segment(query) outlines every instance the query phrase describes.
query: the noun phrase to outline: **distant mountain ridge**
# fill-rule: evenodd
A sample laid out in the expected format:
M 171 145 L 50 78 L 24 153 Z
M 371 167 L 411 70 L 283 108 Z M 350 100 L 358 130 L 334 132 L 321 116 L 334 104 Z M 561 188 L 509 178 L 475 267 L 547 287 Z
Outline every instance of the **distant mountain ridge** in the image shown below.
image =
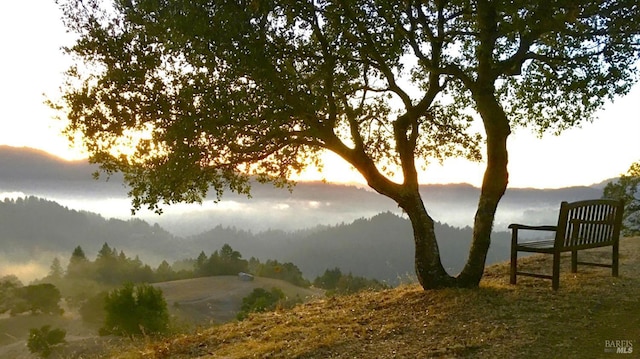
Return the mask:
M 91 173 L 95 171 L 97 167 L 91 165 L 86 161 L 66 161 L 44 151 L 25 147 L 20 148 L 3 145 L 0 145 L 0 161 L 1 177 L 4 182 L 11 179 L 18 180 L 49 180 L 53 181 L 58 180 L 82 180 L 91 179 Z
M 252 199 L 232 193 L 225 193 L 222 204 L 214 205 L 212 200 L 205 200 L 204 206 L 172 206 L 166 208 L 166 214 L 160 217 L 143 211 L 139 216 L 151 222 L 157 222 L 172 233 L 184 236 L 192 235 L 211 229 L 217 225 L 230 226 L 256 231 L 272 229 L 296 230 L 315 226 L 319 224 L 328 225 L 370 217 L 378 213 L 389 211 L 398 215 L 402 213 L 394 202 L 365 187 L 317 182 L 299 182 L 291 192 L 268 185 L 255 184 L 252 189 Z M 16 192 L 52 199 L 71 208 L 96 212 L 106 217 L 130 218 L 130 204 L 120 176 L 115 176 L 108 181 L 92 179 L 91 175 L 98 167 L 82 161 L 68 162 L 38 150 L 0 146 L 0 192 Z M 494 229 L 503 230 L 511 222 L 538 224 L 554 221 L 560 202 L 602 197 L 602 184 L 554 189 L 508 188 L 498 208 Z M 434 220 L 460 227 L 472 225 L 480 190 L 468 184 L 431 184 L 420 186 L 425 205 Z M 106 203 L 104 199 L 117 199 L 119 203 Z
M 157 225 L 151 225 L 139 219 L 129 220 L 106 219 L 94 213 L 71 210 L 54 202 L 34 197 L 0 201 L 0 239 L 3 245 L 0 251 L 0 262 L 21 262 L 38 260 L 42 270 L 46 270 L 56 255 L 65 264 L 77 244 L 82 247 L 89 258 L 93 258 L 104 242 L 131 257 L 139 255 L 144 262 L 156 267 L 163 258 L 171 262 L 188 258 L 196 258 L 202 250 L 208 255 L 221 248 L 227 242 L 245 258 L 255 257 L 263 261 L 270 259 L 296 264 L 311 281 L 327 269 L 338 267 L 344 272 L 395 283 L 401 278 L 413 275 L 413 238 L 408 220 L 387 212 L 375 216 L 333 226 L 320 226 L 301 231 L 290 232 L 275 230 L 255 233 L 237 228 L 218 226 L 208 231 L 186 238 L 174 236 Z M 452 273 L 457 273 L 465 262 L 472 232 L 471 228 L 457 228 L 437 223 L 436 230 L 445 267 Z M 489 263 L 505 260 L 507 252 L 508 235 L 504 232 L 495 234 L 494 245 L 489 256 Z M 0 276 L 4 274 L 0 265 Z
M 144 253 L 150 263 L 163 258 L 172 260 L 196 256 L 200 249 L 210 253 L 228 242 L 246 257 L 268 258 L 294 262 L 309 276 L 314 276 L 328 267 L 335 266 L 353 274 L 391 280 L 402 274 L 413 273 L 413 248 L 411 226 L 393 201 L 366 188 L 317 182 L 299 182 L 292 192 L 256 184 L 251 198 L 230 193 L 225 195 L 221 203 L 206 201 L 201 205 L 176 205 L 168 207 L 162 216 L 142 212 L 131 218 L 125 188 L 117 176 L 107 182 L 93 180 L 91 174 L 98 168 L 82 161 L 69 162 L 36 150 L 0 146 L 0 193 L 15 192 L 48 199 L 57 203 L 39 199 L 22 202 L 40 207 L 40 212 L 17 214 L 28 209 L 6 205 L 8 212 L 0 218 L 0 235 L 4 245 L 0 252 L 0 257 L 20 253 L 24 259 L 39 252 L 68 253 L 69 246 L 86 245 L 87 254 L 91 253 L 105 242 L 132 255 Z M 439 239 L 445 265 L 454 274 L 465 259 L 480 189 L 467 184 L 421 185 L 425 206 L 434 220 L 438 222 Z M 504 233 L 509 223 L 544 224 L 555 223 L 560 202 L 602 197 L 602 185 L 556 189 L 527 189 L 509 188 L 499 205 L 494 223 L 494 232 Z M 504 260 L 507 240 L 494 240 L 489 261 Z M 323 258 L 319 265 L 312 260 L 321 253 Z M 21 235 L 14 238 L 7 234 L 17 230 Z M 49 211 L 58 215 L 50 218 Z
M 90 164 L 85 160 L 67 161 L 41 150 L 24 147 L 23 148 L 0 145 L 0 191 L 21 191 L 31 194 L 43 195 L 47 192 L 78 194 L 89 192 L 102 195 L 123 195 L 127 193 L 122 185 L 121 176 L 117 175 L 108 181 L 104 180 L 97 181 L 93 179 L 93 173 L 98 170 L 98 166 Z
M 98 166 L 89 163 L 85 160 L 68 161 L 46 152 L 42 150 L 25 147 L 14 147 L 0 144 L 0 186 L 17 181 L 38 182 L 43 183 L 61 181 L 77 181 L 96 182 L 91 176 L 97 170 Z M 449 188 L 454 189 L 458 192 L 471 191 L 476 188 L 468 184 L 461 183 L 459 184 L 447 184 L 423 185 L 422 188 Z M 602 189 L 604 185 L 615 179 L 610 179 L 588 186 L 577 186 L 568 188 L 591 188 Z M 513 190 L 537 191 L 541 189 L 523 188 L 517 188 Z M 119 182 L 121 177 L 116 175 L 113 182 Z M 349 185 L 340 185 L 348 187 L 354 187 Z M 330 185 L 322 183 L 326 186 Z M 548 189 L 541 190 L 548 191 Z

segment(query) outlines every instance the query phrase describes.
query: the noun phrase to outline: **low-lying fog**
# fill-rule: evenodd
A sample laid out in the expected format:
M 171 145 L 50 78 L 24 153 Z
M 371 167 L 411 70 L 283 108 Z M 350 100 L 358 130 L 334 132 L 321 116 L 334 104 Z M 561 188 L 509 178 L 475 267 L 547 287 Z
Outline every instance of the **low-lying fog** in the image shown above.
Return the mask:
M 126 198 L 123 188 L 121 196 L 110 196 L 82 197 L 72 193 L 52 193 L 24 192 L 0 193 L 0 198 L 10 197 L 15 198 L 32 195 L 48 199 L 71 209 L 97 213 L 106 218 L 128 219 L 139 218 L 151 224 L 157 223 L 166 230 L 179 237 L 187 237 L 201 233 L 220 225 L 246 230 L 256 233 L 274 229 L 293 231 L 324 225 L 350 223 L 359 218 L 369 218 L 386 211 L 402 216 L 402 211 L 390 200 L 367 189 L 345 186 L 315 183 L 298 185 L 293 192 L 268 188 L 259 188 L 252 198 L 230 194 L 225 196 L 218 204 L 209 199 L 200 204 L 176 204 L 163 207 L 164 214 L 159 215 L 144 209 L 132 217 L 130 199 Z M 582 187 L 562 190 L 531 190 L 521 189 L 509 190 L 503 199 L 496 214 L 494 232 L 506 231 L 509 223 L 551 224 L 555 222 L 560 201 L 600 197 L 601 189 Z M 423 192 L 426 207 L 435 221 L 458 227 L 472 226 L 479 190 L 467 185 L 451 185 L 447 186 L 426 186 Z M 71 247 L 68 253 L 46 253 L 34 247 L 30 262 L 13 262 L 4 250 L 0 253 L 0 275 L 12 273 L 27 281 L 47 275 L 52 258 L 57 256 L 64 262 L 69 258 Z M 140 254 L 144 261 L 153 265 L 163 259 L 146 256 L 142 253 L 126 253 L 132 256 Z
M 280 196 L 265 196 L 255 195 L 251 198 L 235 195 L 225 195 L 222 201 L 216 203 L 208 198 L 200 204 L 196 203 L 190 204 L 181 203 L 162 206 L 163 214 L 159 215 L 151 211 L 144 209 L 132 216 L 130 199 L 123 196 L 118 198 L 112 197 L 92 198 L 41 193 L 0 193 L 0 198 L 15 198 L 33 195 L 51 200 L 71 209 L 93 212 L 101 215 L 106 218 L 116 218 L 121 219 L 140 218 L 152 224 L 157 223 L 165 229 L 178 236 L 187 236 L 196 234 L 212 228 L 218 225 L 229 226 L 256 232 L 272 229 L 292 231 L 323 225 L 331 225 L 350 222 L 359 218 L 369 218 L 379 213 L 388 211 L 402 216 L 402 210 L 390 200 L 368 190 L 349 187 L 353 190 L 354 202 L 347 198 L 330 198 L 302 196 L 297 199 L 296 190 L 291 194 L 286 190 L 280 190 Z M 561 198 L 554 200 L 536 199 L 534 194 L 522 201 L 509 192 L 502 201 L 496 214 L 494 231 L 506 231 L 509 223 L 551 224 L 555 222 Z M 458 227 L 472 226 L 477 202 L 477 196 L 474 189 L 465 188 L 469 193 L 448 199 L 446 194 L 452 190 L 444 188 L 435 195 L 425 194 L 425 204 L 429 213 L 435 221 Z M 363 203 L 364 196 L 368 200 Z M 540 190 L 529 190 L 535 192 Z

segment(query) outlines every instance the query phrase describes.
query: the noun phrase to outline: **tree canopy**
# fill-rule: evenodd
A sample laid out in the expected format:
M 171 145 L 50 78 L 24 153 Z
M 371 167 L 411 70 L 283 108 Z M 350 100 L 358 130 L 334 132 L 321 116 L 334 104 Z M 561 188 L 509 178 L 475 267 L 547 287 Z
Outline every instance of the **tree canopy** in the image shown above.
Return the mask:
M 308 1 L 190 1 L 110 0 L 61 1 L 66 27 L 79 35 L 76 43 L 65 50 L 77 60 L 67 73 L 61 101 L 52 105 L 64 112 L 69 121 L 67 132 L 72 138 L 79 134 L 91 157 L 105 172 L 123 171 L 135 210 L 145 206 L 158 211 L 163 203 L 201 201 L 212 189 L 219 199 L 225 189 L 248 194 L 252 178 L 282 186 L 288 184 L 290 175 L 318 162 L 320 150 L 333 151 L 357 169 L 374 190 L 394 200 L 410 217 L 414 231 L 416 272 L 425 289 L 453 285 L 476 286 L 482 276 L 495 210 L 508 184 L 506 140 L 514 126 L 532 126 L 538 130 L 557 132 L 591 119 L 595 111 L 607 100 L 626 93 L 637 78 L 640 9 L 635 0 L 599 1 L 573 0 L 535 1 L 390 1 L 386 0 Z M 468 263 L 456 279 L 442 268 L 431 219 L 418 192 L 418 170 L 424 165 L 453 156 L 485 161 L 487 166 L 478 205 Z M 481 121 L 481 133 L 474 132 L 473 121 Z
M 605 187 L 603 193 L 603 197 L 608 198 L 623 199 L 625 204 L 623 226 L 623 234 L 628 235 L 640 235 L 640 161 L 633 163 L 625 174 L 622 174 L 620 178 L 615 181 L 608 183 Z

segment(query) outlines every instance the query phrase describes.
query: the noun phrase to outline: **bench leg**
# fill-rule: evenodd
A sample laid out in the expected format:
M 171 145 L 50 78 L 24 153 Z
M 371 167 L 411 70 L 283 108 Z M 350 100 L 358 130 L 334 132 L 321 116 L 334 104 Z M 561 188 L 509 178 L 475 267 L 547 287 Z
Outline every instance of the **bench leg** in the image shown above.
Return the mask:
M 554 290 L 558 290 L 559 286 L 559 282 L 560 262 L 560 254 L 561 253 L 557 252 L 553 254 L 553 263 L 552 284 L 552 289 Z
M 571 272 L 573 273 L 577 273 L 577 266 L 578 256 L 578 252 L 577 250 L 573 250 L 572 252 L 571 261 Z
M 612 276 L 617 277 L 619 273 L 618 271 L 619 263 L 619 243 L 614 243 L 613 247 L 612 260 Z
M 517 262 L 517 252 L 512 246 L 511 253 L 510 274 L 510 284 L 515 285 L 516 283 Z

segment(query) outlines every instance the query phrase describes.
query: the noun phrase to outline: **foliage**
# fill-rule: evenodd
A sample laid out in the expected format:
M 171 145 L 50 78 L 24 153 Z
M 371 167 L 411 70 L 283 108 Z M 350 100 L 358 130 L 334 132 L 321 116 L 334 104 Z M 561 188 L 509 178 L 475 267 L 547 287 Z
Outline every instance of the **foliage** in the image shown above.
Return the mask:
M 262 263 L 257 259 L 252 257 L 249 261 L 249 272 L 259 277 L 272 278 L 286 281 L 297 286 L 305 288 L 311 286 L 308 280 L 304 279 L 302 272 L 296 265 L 290 262 L 282 263 L 276 260 L 268 260 L 264 263 Z
M 164 298 L 161 290 L 146 284 L 137 284 L 127 283 L 120 288 L 113 291 L 108 294 L 105 301 L 105 309 L 106 313 L 104 325 L 100 330 L 101 335 L 115 334 L 124 336 L 129 335 L 142 335 L 166 333 L 169 328 L 169 318 L 167 304 Z
M 59 281 L 63 276 L 64 274 L 64 270 L 62 266 L 58 257 L 55 257 L 52 262 L 48 276 L 51 280 L 55 281 Z
M 89 261 L 84 254 L 84 252 L 80 246 L 76 247 L 73 252 L 68 265 L 66 279 L 77 279 L 81 278 L 94 280 L 99 283 L 109 285 L 118 285 L 127 281 L 138 282 L 150 282 L 154 281 L 154 273 L 150 266 L 143 264 L 139 257 L 131 258 L 127 257 L 123 251 L 118 252 L 116 248 L 112 248 L 105 242 L 97 254 L 95 261 Z
M 382 292 L 365 292 L 315 301 L 288 310 L 254 316 L 240 323 L 230 323 L 148 344 L 143 350 L 151 357 L 187 358 L 215 356 L 233 358 L 261 358 L 270 357 L 293 358 L 465 358 L 484 359 L 507 358 L 614 358 L 623 356 L 603 353 L 606 348 L 605 340 L 610 337 L 633 341 L 633 354 L 637 352 L 637 334 L 640 323 L 640 307 L 637 299 L 640 294 L 640 241 L 630 238 L 621 240 L 621 251 L 628 254 L 622 263 L 625 275 L 613 278 L 607 268 L 587 267 L 571 274 L 569 259 L 561 261 L 562 289 L 557 292 L 551 291 L 549 281 L 526 277 L 516 286 L 508 285 L 509 262 L 488 267 L 480 287 L 474 290 L 456 288 L 426 292 L 416 285 L 405 285 Z M 587 260 L 606 261 L 612 257 L 609 248 L 584 251 Z M 530 256 L 521 260 L 541 268 L 551 268 L 552 256 Z M 135 348 L 122 357 L 138 357 L 141 349 Z
M 624 209 L 623 230 L 623 234 L 629 236 L 640 235 L 640 161 L 632 164 L 626 174 L 621 175 L 619 179 L 606 185 L 603 192 L 603 198 L 609 198 L 620 199 L 624 200 L 625 205 Z
M 354 276 L 350 273 L 345 276 L 338 267 L 333 269 L 327 269 L 322 276 L 317 277 L 314 281 L 314 286 L 327 290 L 326 294 L 330 296 L 336 294 L 341 295 L 352 294 L 364 290 L 379 290 L 388 289 L 389 286 L 374 279 L 369 279 L 358 276 Z
M 30 353 L 37 354 L 44 358 L 49 357 L 55 347 L 65 343 L 66 330 L 62 329 L 52 329 L 48 324 L 39 328 L 30 329 L 27 343 Z
M 604 101 L 626 93 L 637 79 L 640 9 L 634 0 L 576 1 L 390 1 L 386 0 L 237 2 L 75 1 L 60 1 L 66 27 L 77 34 L 77 42 L 66 50 L 78 62 L 68 70 L 61 101 L 50 105 L 68 117 L 68 137 L 81 138 L 93 161 L 109 174 L 121 170 L 129 187 L 134 211 L 144 207 L 161 212 L 161 204 L 202 201 L 211 188 L 219 198 L 225 190 L 248 194 L 252 178 L 282 186 L 289 183 L 290 175 L 319 162 L 319 151 L 333 151 L 355 167 L 373 189 L 395 201 L 409 216 L 414 231 L 416 275 L 424 288 L 478 285 L 484 269 L 496 208 L 508 185 L 507 139 L 513 126 L 530 125 L 541 131 L 559 132 L 591 118 Z M 485 149 L 486 169 L 478 205 L 469 260 L 457 278 L 449 276 L 441 263 L 431 217 L 427 212 L 418 189 L 418 167 L 455 156 L 479 161 Z M 474 111 L 482 123 L 483 135 L 473 132 Z
M 17 289 L 23 287 L 22 282 L 14 275 L 7 275 L 0 278 L 0 315 L 12 309 L 17 301 L 18 300 L 17 293 Z
M 248 261 L 242 259 L 242 255 L 237 251 L 233 250 L 229 244 L 224 244 L 220 250 L 221 251 L 214 251 L 208 259 L 202 251 L 196 260 L 194 270 L 196 275 L 205 276 L 228 275 L 236 275 L 240 272 L 247 272 Z
M 39 284 L 31 285 L 14 289 L 16 298 L 11 309 L 11 315 L 15 315 L 26 312 L 31 312 L 31 314 L 36 314 L 40 313 L 45 314 L 54 314 L 61 315 L 65 311 L 60 307 L 59 303 L 61 299 L 61 295 L 59 289 L 52 284 L 48 283 L 43 284 Z
M 342 271 L 337 267 L 333 269 L 327 269 L 322 276 L 317 277 L 314 281 L 314 286 L 325 289 L 335 289 L 342 276 Z
M 238 312 L 237 317 L 238 320 L 243 320 L 247 318 L 250 313 L 270 311 L 276 308 L 277 304 L 286 298 L 284 293 L 278 288 L 272 288 L 270 292 L 262 288 L 255 288 L 247 297 L 243 298 L 240 312 Z
M 163 260 L 160 264 L 156 269 L 154 273 L 154 280 L 158 282 L 170 281 L 176 279 L 176 275 L 171 266 L 166 260 Z

